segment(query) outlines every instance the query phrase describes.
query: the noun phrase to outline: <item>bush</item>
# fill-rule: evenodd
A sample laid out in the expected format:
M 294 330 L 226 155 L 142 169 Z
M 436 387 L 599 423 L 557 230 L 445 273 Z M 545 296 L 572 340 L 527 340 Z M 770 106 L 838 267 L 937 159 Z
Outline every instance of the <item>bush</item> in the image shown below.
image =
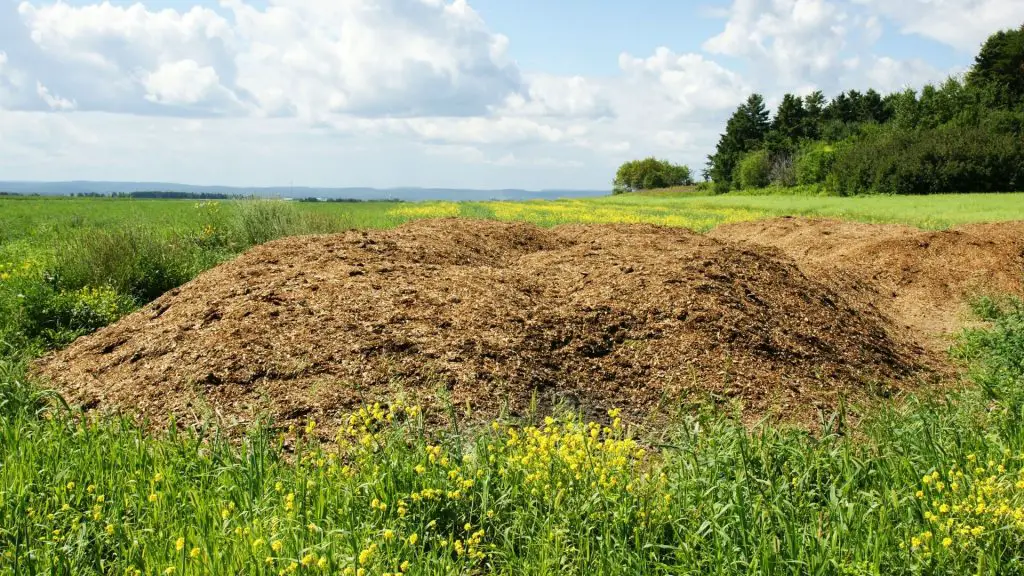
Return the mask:
M 824 143 L 814 143 L 801 150 L 796 159 L 795 166 L 796 180 L 799 185 L 807 185 L 824 183 L 831 170 L 835 160 L 835 147 Z
M 921 131 L 881 130 L 870 132 L 860 139 L 845 143 L 837 148 L 834 167 L 829 182 L 841 196 L 869 193 L 926 194 L 961 192 L 1024 191 L 1024 145 L 1017 134 L 996 134 L 977 127 L 950 126 Z
M 768 186 L 771 182 L 770 176 L 771 168 L 769 161 L 768 153 L 765 149 L 749 153 L 742 158 L 737 166 L 737 174 L 734 180 L 741 189 L 762 188 Z
M 627 162 L 618 169 L 614 182 L 613 193 L 617 194 L 625 192 L 691 185 L 693 181 L 689 167 L 684 165 L 676 165 L 664 160 L 659 160 L 653 157 Z
M 217 259 L 213 254 L 181 238 L 170 235 L 162 235 L 141 227 L 126 227 L 119 229 L 93 229 L 65 237 L 56 247 L 53 266 L 49 272 L 50 280 L 58 290 L 72 291 L 87 287 L 109 286 L 118 292 L 148 302 L 165 292 L 190 280 L 199 272 L 213 265 Z
M 23 294 L 21 329 L 27 337 L 40 339 L 46 347 L 61 347 L 69 344 L 80 335 L 92 332 L 117 320 L 134 309 L 136 305 L 134 299 L 119 293 L 109 286 L 97 287 L 87 287 L 72 291 L 58 291 L 45 284 L 37 283 Z
M 252 246 L 288 236 L 332 231 L 336 228 L 326 216 L 302 211 L 283 201 L 250 201 L 233 205 L 235 211 L 231 222 L 233 239 L 244 247 Z

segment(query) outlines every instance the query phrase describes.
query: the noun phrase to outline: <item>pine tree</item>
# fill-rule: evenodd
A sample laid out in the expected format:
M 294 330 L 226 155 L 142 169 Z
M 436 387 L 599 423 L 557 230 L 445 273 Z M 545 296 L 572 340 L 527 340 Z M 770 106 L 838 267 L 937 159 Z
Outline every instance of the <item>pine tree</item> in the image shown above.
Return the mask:
M 824 112 L 826 100 L 824 94 L 819 90 L 811 93 L 804 98 L 805 122 L 804 134 L 811 139 L 817 139 L 821 137 L 824 120 Z
M 800 98 L 792 94 L 785 94 L 780 104 L 772 124 L 772 130 L 780 140 L 794 146 L 806 136 L 806 111 Z
M 743 153 L 758 149 L 764 143 L 770 128 L 770 114 L 760 94 L 753 94 L 736 111 L 727 123 L 725 133 L 721 136 L 716 148 L 716 153 L 709 157 L 709 173 L 718 191 L 727 191 L 731 186 L 734 169 Z
M 966 79 L 969 87 L 988 91 L 995 104 L 1002 107 L 1013 108 L 1024 105 L 1024 24 L 1019 29 L 1001 31 L 990 36 L 981 49 Z

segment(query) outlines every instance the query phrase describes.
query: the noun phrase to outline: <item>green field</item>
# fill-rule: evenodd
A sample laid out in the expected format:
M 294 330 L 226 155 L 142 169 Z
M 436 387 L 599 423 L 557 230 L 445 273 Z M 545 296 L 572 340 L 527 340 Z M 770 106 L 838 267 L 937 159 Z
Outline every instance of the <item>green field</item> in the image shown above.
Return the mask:
M 580 422 L 571 415 L 501 422 L 482 430 L 427 430 L 417 408 L 398 404 L 357 412 L 329 447 L 305 442 L 309 427 L 277 433 L 258 427 L 239 445 L 220 439 L 215 428 L 147 435 L 129 421 L 80 417 L 25 375 L 28 360 L 102 326 L 256 243 L 287 235 L 392 226 L 417 218 L 451 216 L 529 221 L 545 225 L 573 222 L 647 222 L 706 230 L 722 223 L 785 215 L 822 216 L 940 228 L 971 222 L 1024 219 L 1024 194 L 911 197 L 709 196 L 650 194 L 551 202 L 303 203 L 0 197 L 0 573 L 5 574 L 563 574 L 1024 574 L 1024 305 L 996 298 L 975 303 L 985 326 L 962 333 L 951 355 L 970 369 L 970 378 L 952 391 L 870 410 L 851 431 L 842 413 L 824 414 L 813 432 L 765 424 L 749 427 L 712 410 L 680 416 L 677 424 L 655 433 L 610 415 L 602 424 Z
M 772 195 L 749 196 L 739 195 L 701 196 L 648 193 L 553 201 L 516 202 L 330 203 L 293 203 L 297 210 L 324 217 L 337 229 L 390 227 L 416 217 L 457 216 L 523 220 L 545 224 L 573 222 L 622 222 L 643 221 L 684 226 L 705 230 L 721 222 L 786 215 L 845 218 L 868 222 L 904 223 L 925 228 L 941 228 L 972 222 L 1024 219 L 1024 193 L 1002 194 L 956 194 L 927 196 L 867 196 L 855 197 Z M 202 203 L 188 200 L 158 200 L 14 197 L 0 199 L 0 242 L 5 243 L 28 237 L 39 245 L 56 236 L 84 228 L 106 228 L 135 224 L 168 230 L 189 231 L 204 222 Z M 206 201 L 226 205 L 245 201 Z

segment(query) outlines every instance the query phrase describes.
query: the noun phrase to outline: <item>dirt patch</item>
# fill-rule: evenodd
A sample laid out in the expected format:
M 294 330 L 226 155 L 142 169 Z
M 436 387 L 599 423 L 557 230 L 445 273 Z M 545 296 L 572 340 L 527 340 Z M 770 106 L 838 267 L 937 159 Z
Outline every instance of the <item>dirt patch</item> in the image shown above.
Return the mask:
M 1024 294 L 1024 221 L 969 225 L 942 231 L 925 231 L 907 226 L 866 224 L 826 219 L 780 218 L 723 226 L 710 232 L 709 236 L 747 246 L 753 245 L 776 248 L 796 262 L 805 274 L 826 284 L 862 306 L 874 306 L 898 323 L 912 330 L 923 344 L 935 351 L 947 349 L 955 332 L 971 321 L 967 299 L 976 295 Z
M 789 418 L 814 419 L 818 407 L 834 406 L 841 395 L 867 400 L 913 386 L 932 374 L 933 357 L 904 336 L 883 316 L 804 274 L 792 261 L 766 249 L 735 245 L 685 230 L 644 225 L 563 226 L 548 230 L 527 224 L 441 219 L 408 224 L 395 230 L 293 238 L 264 244 L 172 291 L 132 315 L 41 360 L 37 368 L 75 402 L 92 407 L 120 408 L 161 422 L 172 413 L 185 423 L 213 415 L 229 427 L 269 413 L 279 424 L 313 417 L 328 424 L 359 402 L 385 397 L 397 389 L 429 406 L 450 401 L 460 409 L 468 403 L 478 416 L 525 412 L 535 394 L 543 407 L 560 401 L 593 414 L 618 405 L 635 419 L 677 409 L 687 398 L 735 400 L 751 415 L 777 414 Z

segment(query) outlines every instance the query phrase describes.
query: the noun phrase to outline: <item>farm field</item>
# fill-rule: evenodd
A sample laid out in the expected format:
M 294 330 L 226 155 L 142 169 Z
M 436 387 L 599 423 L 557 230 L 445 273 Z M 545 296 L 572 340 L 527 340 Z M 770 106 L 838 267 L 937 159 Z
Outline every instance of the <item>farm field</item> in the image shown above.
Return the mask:
M 888 196 L 868 196 L 850 197 L 774 195 L 754 196 L 728 195 L 713 196 L 677 195 L 667 196 L 655 193 L 638 193 L 584 199 L 527 202 L 319 203 L 294 203 L 298 210 L 331 218 L 333 229 L 391 227 L 414 218 L 448 216 L 487 217 L 547 224 L 575 222 L 643 222 L 690 227 L 703 232 L 723 222 L 784 215 L 841 218 L 867 222 L 899 223 L 933 229 L 974 222 L 1024 219 L 1024 193 L 996 194 L 945 194 L 926 197 Z M 6 243 L 29 235 L 41 244 L 54 235 L 81 228 L 106 228 L 133 224 L 167 230 L 188 230 L 205 223 L 200 202 L 189 200 L 152 200 L 89 198 L 0 197 L 0 239 Z
M 552 202 L 308 203 L 295 202 L 0 198 L 0 573 L 149 574 L 755 574 L 1024 574 L 1024 391 L 1024 194 L 836 197 L 629 195 Z M 119 408 L 146 417 L 143 422 L 105 412 Z

